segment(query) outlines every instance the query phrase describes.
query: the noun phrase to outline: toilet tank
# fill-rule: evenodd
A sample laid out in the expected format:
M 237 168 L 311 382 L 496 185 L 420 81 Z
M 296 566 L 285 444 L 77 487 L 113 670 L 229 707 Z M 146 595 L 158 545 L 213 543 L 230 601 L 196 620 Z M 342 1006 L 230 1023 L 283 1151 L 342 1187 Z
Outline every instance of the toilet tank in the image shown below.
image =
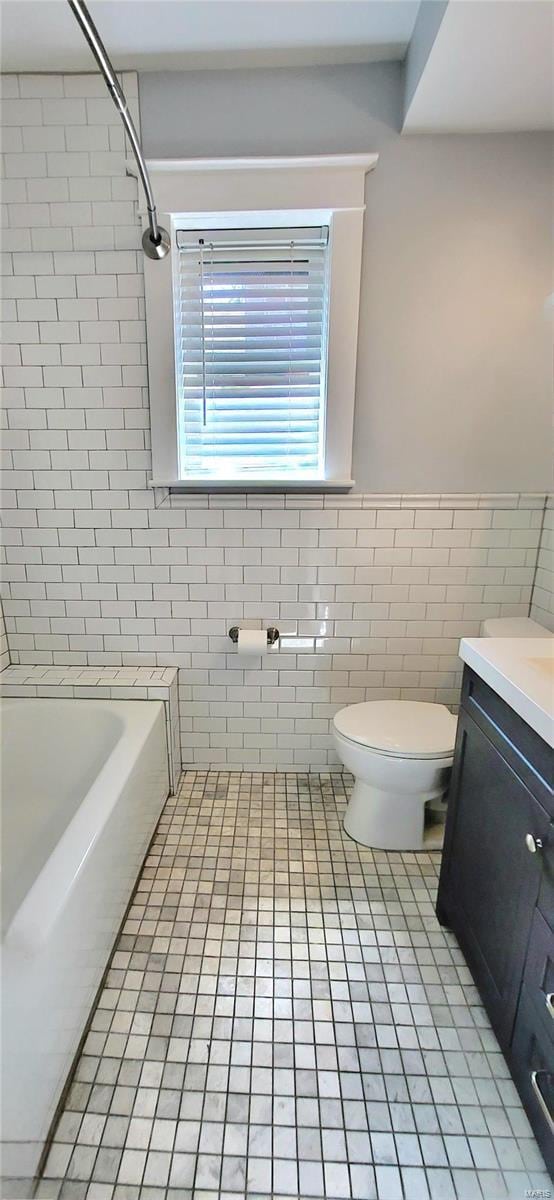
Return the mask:
M 547 629 L 530 618 L 522 617 L 513 617 L 511 618 L 488 618 L 483 621 L 481 629 L 481 636 L 485 637 L 508 638 L 529 638 L 548 637 L 552 636 Z

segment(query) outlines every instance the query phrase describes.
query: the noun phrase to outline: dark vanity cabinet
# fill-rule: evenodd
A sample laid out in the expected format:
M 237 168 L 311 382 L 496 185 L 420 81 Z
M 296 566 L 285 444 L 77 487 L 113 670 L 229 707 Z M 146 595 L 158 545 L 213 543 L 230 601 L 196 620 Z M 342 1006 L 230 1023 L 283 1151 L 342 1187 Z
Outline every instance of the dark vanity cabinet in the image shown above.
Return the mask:
M 554 1171 L 554 842 L 553 752 L 545 742 L 495 693 L 466 666 L 449 798 L 437 908 L 439 920 L 454 931 L 469 965 L 550 1171 Z

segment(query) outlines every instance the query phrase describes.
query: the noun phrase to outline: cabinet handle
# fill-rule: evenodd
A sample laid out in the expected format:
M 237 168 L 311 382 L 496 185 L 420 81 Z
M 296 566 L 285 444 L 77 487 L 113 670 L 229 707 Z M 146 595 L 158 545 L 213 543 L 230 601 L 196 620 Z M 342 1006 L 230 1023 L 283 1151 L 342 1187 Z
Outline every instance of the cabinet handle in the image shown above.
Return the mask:
M 554 1019 L 554 993 L 550 992 L 545 995 L 545 1003 L 547 1010 L 552 1018 Z
M 536 838 L 530 833 L 528 833 L 525 838 L 525 843 L 527 848 L 529 852 L 533 854 L 537 852 L 543 848 L 543 842 L 541 838 Z
M 554 1122 L 544 1097 L 540 1089 L 538 1080 L 540 1076 L 550 1074 L 544 1070 L 534 1071 L 531 1072 L 531 1085 L 536 1095 L 542 1112 L 547 1122 L 550 1131 L 554 1133 Z

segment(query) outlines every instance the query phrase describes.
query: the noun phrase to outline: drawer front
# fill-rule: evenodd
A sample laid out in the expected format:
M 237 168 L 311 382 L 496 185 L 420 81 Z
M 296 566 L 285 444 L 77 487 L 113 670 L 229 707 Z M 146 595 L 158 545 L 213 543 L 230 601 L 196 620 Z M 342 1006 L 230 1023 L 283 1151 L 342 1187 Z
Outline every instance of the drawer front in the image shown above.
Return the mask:
M 554 1042 L 554 933 L 540 911 L 536 909 L 534 915 L 524 973 L 525 993 L 539 1022 L 544 1025 L 545 1034 Z
M 462 705 L 496 747 L 550 816 L 554 818 L 554 760 L 551 748 L 483 680 L 466 666 L 464 672 L 462 694 Z
M 511 1071 L 549 1172 L 554 1175 L 554 1041 L 545 1031 L 544 1024 L 537 1016 L 524 984 L 518 1009 L 511 1051 L 509 1059 Z

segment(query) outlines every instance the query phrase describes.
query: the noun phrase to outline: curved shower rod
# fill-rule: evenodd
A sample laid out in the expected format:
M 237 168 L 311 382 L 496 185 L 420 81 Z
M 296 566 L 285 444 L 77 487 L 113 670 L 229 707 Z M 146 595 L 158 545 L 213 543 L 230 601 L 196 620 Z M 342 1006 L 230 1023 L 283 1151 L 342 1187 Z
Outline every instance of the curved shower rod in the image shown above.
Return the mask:
M 170 240 L 167 231 L 158 224 L 156 207 L 150 180 L 136 129 L 128 109 L 127 102 L 108 55 L 84 0 L 67 0 L 94 55 L 112 98 L 120 114 L 135 156 L 140 177 L 145 193 L 149 224 L 143 235 L 142 244 L 145 254 L 152 259 L 163 259 L 170 250 Z

